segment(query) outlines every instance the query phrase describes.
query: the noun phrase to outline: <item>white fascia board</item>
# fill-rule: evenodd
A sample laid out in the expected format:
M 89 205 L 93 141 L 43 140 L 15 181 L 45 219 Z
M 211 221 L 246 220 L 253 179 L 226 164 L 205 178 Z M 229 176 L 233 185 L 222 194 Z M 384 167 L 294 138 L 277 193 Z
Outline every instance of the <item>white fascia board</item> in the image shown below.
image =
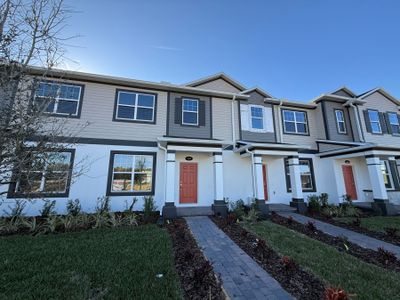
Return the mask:
M 264 155 L 269 156 L 289 156 L 298 155 L 298 151 L 296 150 L 291 151 L 273 150 L 253 150 L 254 154 Z
M 209 139 L 205 140 L 194 139 L 186 138 L 163 137 L 160 137 L 156 139 L 161 142 L 174 142 L 192 144 L 207 145 L 212 144 L 231 145 L 233 144 L 232 141 L 214 140 Z
M 179 152 L 198 152 L 207 153 L 220 152 L 222 151 L 222 147 L 216 148 L 218 147 L 209 147 L 203 146 L 205 147 L 184 146 L 168 145 L 167 148 L 167 150 L 171 150 Z

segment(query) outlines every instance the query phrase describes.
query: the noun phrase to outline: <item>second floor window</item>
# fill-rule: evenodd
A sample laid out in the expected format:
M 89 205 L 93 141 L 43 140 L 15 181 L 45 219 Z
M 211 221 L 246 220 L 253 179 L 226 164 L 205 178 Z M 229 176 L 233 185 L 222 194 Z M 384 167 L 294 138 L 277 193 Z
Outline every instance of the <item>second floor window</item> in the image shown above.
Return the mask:
M 336 111 L 335 109 L 335 114 L 337 126 L 338 132 L 342 134 L 346 134 L 346 128 L 344 115 L 344 111 L 342 110 L 337 109 Z
M 306 112 L 302 111 L 287 110 L 283 110 L 283 121 L 284 131 L 285 133 L 300 134 L 308 134 L 308 128 Z
M 382 133 L 382 130 L 380 120 L 379 112 L 374 110 L 368 110 L 368 115 L 370 123 L 372 133 Z
M 119 120 L 144 121 L 142 122 L 154 122 L 155 104 L 155 95 L 153 94 L 140 93 L 127 91 L 118 91 L 117 98 L 116 119 Z
M 79 108 L 81 100 L 82 86 L 80 85 L 69 84 L 48 82 L 40 82 L 35 92 L 35 97 L 34 101 L 36 105 L 46 113 L 58 115 L 73 116 L 79 116 Z
M 400 134 L 400 126 L 398 116 L 396 113 L 392 113 L 388 112 L 387 115 L 388 126 L 390 126 L 390 132 L 394 134 Z
M 187 125 L 199 125 L 199 103 L 197 99 L 189 99 L 183 98 L 182 101 L 182 124 Z
M 251 118 L 251 128 L 255 130 L 263 130 L 264 128 L 264 113 L 263 115 L 264 110 L 263 107 L 255 106 L 250 106 Z

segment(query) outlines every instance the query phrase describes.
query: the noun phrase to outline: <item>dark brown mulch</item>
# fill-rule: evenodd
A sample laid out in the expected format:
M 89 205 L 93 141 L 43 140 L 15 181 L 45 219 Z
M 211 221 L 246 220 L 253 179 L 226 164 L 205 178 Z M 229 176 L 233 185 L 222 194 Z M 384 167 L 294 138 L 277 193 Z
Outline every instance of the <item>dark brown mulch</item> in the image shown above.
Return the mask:
M 226 298 L 222 290 L 221 280 L 217 278 L 209 261 L 204 256 L 187 226 L 186 221 L 182 219 L 175 219 L 177 220 L 167 222 L 166 227 L 172 238 L 174 246 L 175 262 L 176 268 L 181 280 L 181 284 L 184 295 L 184 299 L 213 299 L 217 300 Z
M 250 256 L 264 269 L 282 285 L 282 287 L 298 299 L 323 299 L 325 287 L 322 281 L 304 270 L 296 263 L 291 259 L 287 257 L 282 257 L 276 252 L 269 247 L 265 241 L 249 231 L 234 223 L 218 217 L 211 218 L 216 224 L 222 230 L 244 251 Z
M 318 219 L 324 222 L 329 223 L 333 225 L 341 227 L 372 237 L 395 245 L 400 246 L 400 235 L 394 236 L 387 235 L 386 233 L 374 231 L 368 229 L 363 227 L 354 225 L 350 223 L 340 222 L 342 221 L 331 219 L 333 218 L 327 218 L 319 214 L 314 213 L 312 214 L 308 213 L 307 216 Z
M 334 237 L 316 229 L 312 229 L 307 224 L 303 224 L 291 219 L 286 218 L 276 214 L 271 214 L 271 220 L 273 222 L 291 229 L 327 244 L 335 247 L 338 251 L 345 252 L 362 260 L 380 267 L 398 272 L 400 272 L 400 260 L 393 258 L 389 258 L 380 252 L 364 248 L 345 239 L 338 237 Z

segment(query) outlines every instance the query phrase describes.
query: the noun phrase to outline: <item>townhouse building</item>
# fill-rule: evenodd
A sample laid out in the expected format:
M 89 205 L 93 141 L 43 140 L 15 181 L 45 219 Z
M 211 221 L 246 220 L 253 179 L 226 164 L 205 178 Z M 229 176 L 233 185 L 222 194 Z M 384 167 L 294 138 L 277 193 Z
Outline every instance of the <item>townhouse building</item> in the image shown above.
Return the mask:
M 267 213 L 268 204 L 289 204 L 302 210 L 306 205 L 308 195 L 328 193 L 330 203 L 341 203 L 345 194 L 357 203 L 378 206 L 384 214 L 395 214 L 394 205 L 400 204 L 400 134 L 399 101 L 380 87 L 358 95 L 345 87 L 319 96 L 308 103 L 277 99 L 260 88 L 249 88 L 222 73 L 181 85 L 151 82 L 70 71 L 52 70 L 46 81 L 39 83 L 33 101 L 39 103 L 51 93 L 56 95 L 45 111 L 53 117 L 67 117 L 66 126 L 73 127 L 83 123 L 90 124 L 77 134 L 73 145 L 69 145 L 53 165 L 41 166 L 34 172 L 34 184 L 27 186 L 21 181 L 8 185 L 7 204 L 28 194 L 34 197 L 27 207 L 27 214 L 37 214 L 42 205 L 40 199 L 55 199 L 57 212 L 64 213 L 67 199 L 79 199 L 85 212 L 93 211 L 98 197 L 110 196 L 112 210 L 123 210 L 132 197 L 139 197 L 135 210 L 143 207 L 142 196 L 153 195 L 158 207 L 166 217 L 197 213 L 226 213 L 226 202 L 242 199 L 246 202 L 257 201 L 262 212 Z M 71 175 L 77 163 L 83 160 L 89 162 L 86 172 L 72 181 Z M 56 176 L 46 177 L 46 168 L 59 168 Z M 31 77 L 40 76 L 44 70 L 31 68 Z M 59 136 L 60 144 L 65 137 Z

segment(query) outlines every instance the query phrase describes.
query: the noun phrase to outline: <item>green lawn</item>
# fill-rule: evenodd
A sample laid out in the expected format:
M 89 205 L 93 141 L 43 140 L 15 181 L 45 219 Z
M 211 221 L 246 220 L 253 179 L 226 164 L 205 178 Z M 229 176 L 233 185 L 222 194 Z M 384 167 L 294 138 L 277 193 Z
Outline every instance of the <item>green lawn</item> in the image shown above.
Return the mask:
M 370 230 L 375 231 L 385 232 L 385 228 L 389 227 L 396 228 L 400 230 L 400 216 L 387 217 L 379 216 L 373 216 L 375 217 L 361 218 L 360 217 L 361 222 L 361 226 Z M 335 218 L 335 220 L 343 222 L 351 223 L 351 222 L 356 219 L 352 217 L 349 217 L 345 218 Z
M 137 227 L 110 229 L 93 230 L 82 232 L 33 237 L 27 236 L 0 237 L 0 299 L 162 299 L 181 299 L 179 279 L 175 270 L 172 243 L 167 232 L 154 225 L 146 225 Z M 155 278 L 158 273 L 164 274 L 163 278 Z
M 354 257 L 345 253 L 338 252 L 335 248 L 288 229 L 285 227 L 267 221 L 252 225 L 248 225 L 245 227 L 254 232 L 266 240 L 268 245 L 281 254 L 289 256 L 329 285 L 340 286 L 348 292 L 357 295 L 356 299 L 400 299 L 400 274 L 394 272 L 388 271 L 373 265 L 365 263 Z

